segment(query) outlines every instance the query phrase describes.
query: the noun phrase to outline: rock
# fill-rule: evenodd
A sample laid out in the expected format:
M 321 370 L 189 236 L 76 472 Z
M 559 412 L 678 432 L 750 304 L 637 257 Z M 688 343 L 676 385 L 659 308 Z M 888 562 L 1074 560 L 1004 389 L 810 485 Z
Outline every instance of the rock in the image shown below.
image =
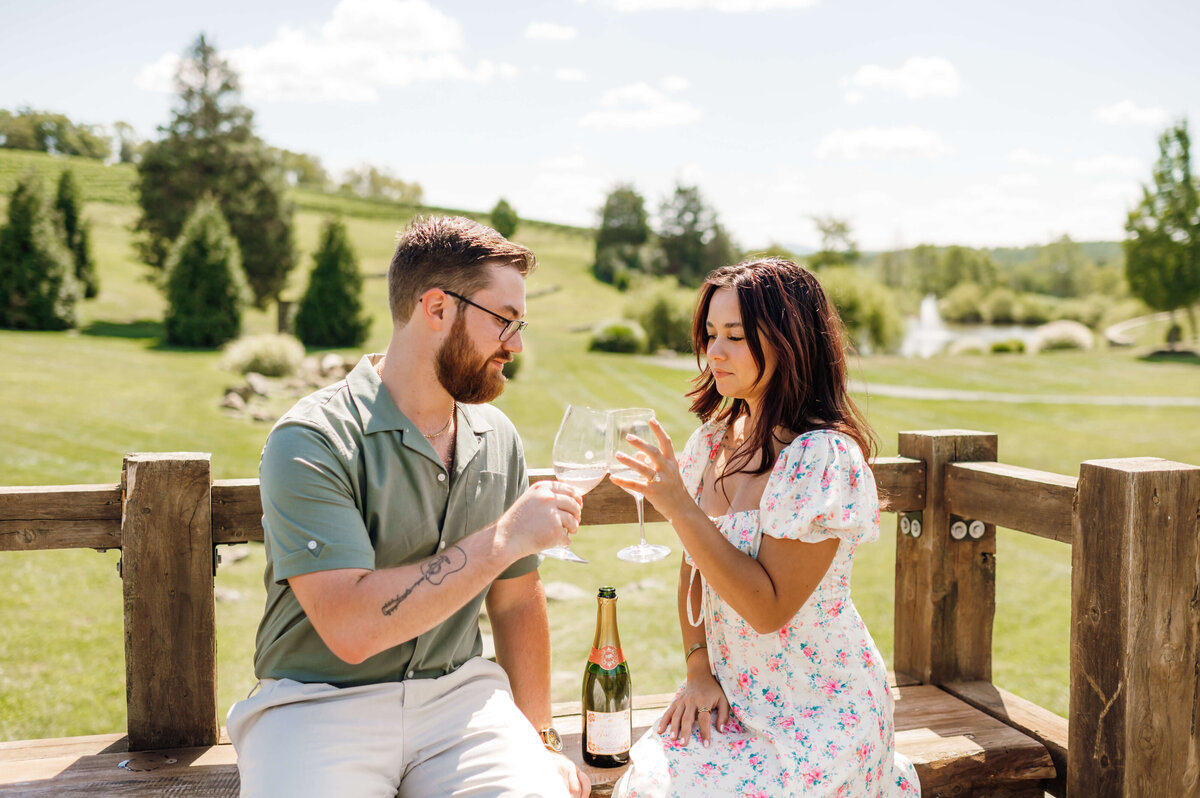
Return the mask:
M 245 545 L 230 545 L 222 548 L 221 553 L 221 561 L 220 565 L 225 566 L 239 561 L 249 556 L 250 552 L 249 547 Z
M 327 375 L 332 375 L 336 370 L 342 373 L 335 378 L 339 379 L 346 373 L 346 367 L 343 358 L 338 353 L 328 353 L 321 358 L 320 363 L 320 370 Z
M 240 591 L 233 589 L 220 586 L 214 587 L 214 597 L 217 602 L 238 602 L 242 600 L 243 596 Z
M 544 585 L 545 594 L 548 601 L 566 601 L 586 599 L 593 597 L 591 593 L 573 584 L 560 582 L 549 582 Z
M 255 394 L 265 397 L 269 396 L 271 389 L 271 382 L 264 376 L 256 372 L 249 372 L 245 375 L 246 379 L 246 383 Z
M 246 405 L 245 399 L 241 396 L 239 392 L 234 389 L 229 389 L 225 394 L 219 406 L 237 411 L 241 411 L 245 409 Z
M 271 412 L 264 408 L 256 408 L 251 412 L 251 416 L 255 421 L 264 422 L 272 422 L 276 419 Z
M 227 387 L 226 392 L 227 394 L 231 392 L 236 393 L 243 401 L 248 401 L 253 394 L 253 390 L 246 382 L 239 385 Z

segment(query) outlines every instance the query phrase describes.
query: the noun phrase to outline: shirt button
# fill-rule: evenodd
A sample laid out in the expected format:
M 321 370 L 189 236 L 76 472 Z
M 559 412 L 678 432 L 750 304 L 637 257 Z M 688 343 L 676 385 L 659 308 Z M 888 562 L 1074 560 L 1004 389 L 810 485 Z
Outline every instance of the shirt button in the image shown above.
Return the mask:
M 443 473 L 439 473 L 437 476 L 437 480 L 440 482 L 444 482 L 447 476 Z
M 411 670 L 410 669 L 407 673 L 407 678 L 413 678 L 415 674 L 415 671 Z
M 443 540 L 439 543 L 439 549 L 444 549 L 446 546 L 446 542 L 447 541 Z
M 309 540 L 306 547 L 310 550 L 315 550 L 319 544 L 314 540 Z

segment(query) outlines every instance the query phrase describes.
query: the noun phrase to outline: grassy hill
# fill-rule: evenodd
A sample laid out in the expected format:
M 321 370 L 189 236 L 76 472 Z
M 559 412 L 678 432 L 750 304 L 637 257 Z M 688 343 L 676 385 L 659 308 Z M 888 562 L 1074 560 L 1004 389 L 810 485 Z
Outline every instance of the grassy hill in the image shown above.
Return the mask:
M 130 229 L 138 214 L 130 196 L 131 168 L 0 150 L 0 193 L 26 167 L 53 174 L 67 164 L 77 168 L 93 230 L 102 293 L 80 306 L 80 329 L 56 333 L 0 332 L 0 405 L 5 412 L 0 485 L 117 483 L 123 453 L 134 451 L 209 451 L 217 478 L 254 477 L 268 425 L 229 415 L 217 406 L 223 391 L 236 377 L 220 369 L 220 352 L 169 349 L 160 343 L 163 300 L 132 253 Z M 1121 394 L 1200 396 L 1200 368 L 1185 363 L 1142 360 L 1129 350 L 1033 357 L 981 357 L 912 361 L 887 356 L 854 361 L 853 378 L 900 385 L 1079 395 L 1080 405 L 926 401 L 860 395 L 888 454 L 895 454 L 897 430 L 963 427 L 998 432 L 1002 461 L 1070 474 L 1087 458 L 1148 455 L 1200 463 L 1194 408 L 1135 408 L 1085 404 L 1086 396 Z M 124 725 L 121 595 L 115 552 L 68 551 L 0 554 L 0 740 L 117 731 Z M 525 221 L 514 237 L 537 252 L 540 268 L 530 277 L 525 365 L 498 404 L 519 426 L 531 465 L 548 466 L 551 441 L 565 403 L 654 407 L 677 442 L 695 426 L 683 397 L 690 372 L 645 360 L 587 352 L 583 325 L 618 314 L 631 299 L 590 277 L 591 237 L 585 230 Z M 1070 551 L 1059 543 L 1000 533 L 995 663 L 996 682 L 1065 715 Z M 591 588 L 610 583 L 620 588 L 623 636 L 638 692 L 671 691 L 683 673 L 673 608 L 678 560 L 643 566 L 620 563 L 614 553 L 637 534 L 631 527 L 587 528 L 575 546 L 593 561 L 588 567 L 547 561 L 542 578 Z M 390 332 L 383 275 L 398 231 L 414 211 L 394 204 L 296 191 L 299 264 L 284 295 L 297 298 L 304 287 L 322 218 L 329 212 L 341 212 L 367 278 L 363 298 L 374 320 L 365 351 L 381 351 Z M 249 557 L 223 566 L 218 576 L 218 657 L 221 712 L 251 689 L 253 635 L 263 603 L 261 546 L 248 546 Z M 885 516 L 883 540 L 856 555 L 854 598 L 886 657 L 891 651 L 894 519 Z M 594 604 L 587 600 L 552 604 L 554 699 L 575 699 L 594 621 Z M 247 315 L 249 333 L 272 329 L 274 309 Z M 669 527 L 654 525 L 650 539 L 680 548 Z

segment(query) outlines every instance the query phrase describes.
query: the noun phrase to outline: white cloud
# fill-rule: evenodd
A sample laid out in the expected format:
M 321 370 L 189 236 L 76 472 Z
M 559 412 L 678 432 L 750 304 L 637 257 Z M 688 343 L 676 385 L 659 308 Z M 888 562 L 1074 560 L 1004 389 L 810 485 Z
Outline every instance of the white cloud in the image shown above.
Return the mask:
M 997 180 L 998 185 L 1004 188 L 1028 188 L 1036 186 L 1040 184 L 1040 180 L 1032 174 L 1027 172 L 1001 175 Z
M 570 68 L 560 68 L 555 71 L 555 78 L 560 81 L 567 82 L 581 82 L 586 80 L 586 74 L 581 70 Z
M 913 57 L 906 60 L 902 66 L 892 69 L 876 65 L 864 65 L 848 80 L 853 89 L 846 94 L 846 101 L 852 104 L 862 100 L 862 90 L 876 88 L 896 92 L 910 99 L 938 96 L 953 97 L 958 95 L 961 83 L 957 70 L 949 61 L 938 57 Z
M 815 154 L 820 159 L 837 158 L 848 160 L 894 157 L 913 157 L 934 158 L 949 151 L 936 131 L 910 126 L 906 127 L 882 128 L 871 127 L 854 130 L 837 129 L 826 135 L 818 145 Z
M 1112 204 L 1119 203 L 1121 207 L 1129 207 L 1139 201 L 1142 195 L 1142 187 L 1135 182 L 1125 181 L 1107 181 L 1098 184 L 1083 192 L 1078 196 L 1081 200 Z
M 568 41 L 577 37 L 578 33 L 576 28 L 545 22 L 531 22 L 526 28 L 524 35 L 526 39 L 549 41 Z
M 612 7 L 621 12 L 635 12 L 665 10 L 675 10 L 686 11 L 706 9 L 729 13 L 747 13 L 776 10 L 808 8 L 816 4 L 817 0 L 610 0 Z
M 1025 148 L 1018 148 L 1008 152 L 1007 159 L 1009 163 L 1020 166 L 1045 166 L 1052 163 L 1052 159 L 1047 156 L 1037 153 Z
M 602 109 L 589 112 L 580 119 L 579 125 L 583 127 L 599 127 L 641 129 L 685 125 L 697 121 L 701 115 L 699 110 L 686 101 L 669 98 L 665 94 L 643 82 L 607 91 L 601 98 Z
M 1137 175 L 1145 169 L 1143 162 L 1137 158 L 1108 154 L 1086 159 L 1075 161 L 1073 167 L 1076 173 L 1084 175 Z
M 512 65 L 483 60 L 469 66 L 458 54 L 464 48 L 459 23 L 423 0 L 341 0 L 327 22 L 315 33 L 283 26 L 267 44 L 246 46 L 223 53 L 239 73 L 246 96 L 251 101 L 350 102 L 375 102 L 380 88 L 443 80 L 486 82 L 499 77 L 511 77 L 516 71 Z M 163 90 L 163 73 L 179 61 L 177 56 L 165 56 L 143 69 L 137 80 L 139 87 Z M 164 90 L 172 90 L 168 80 Z
M 159 93 L 170 93 L 174 91 L 173 80 L 181 60 L 180 56 L 174 53 L 165 53 L 154 62 L 143 67 L 135 80 L 136 86 L 142 90 Z
M 1108 125 L 1163 125 L 1166 121 L 1166 112 L 1159 107 L 1141 107 L 1129 99 L 1114 104 L 1096 109 L 1093 116 L 1096 120 Z
M 680 76 L 672 75 L 663 79 L 660 84 L 665 90 L 672 92 L 676 92 L 685 90 L 691 86 L 690 81 Z

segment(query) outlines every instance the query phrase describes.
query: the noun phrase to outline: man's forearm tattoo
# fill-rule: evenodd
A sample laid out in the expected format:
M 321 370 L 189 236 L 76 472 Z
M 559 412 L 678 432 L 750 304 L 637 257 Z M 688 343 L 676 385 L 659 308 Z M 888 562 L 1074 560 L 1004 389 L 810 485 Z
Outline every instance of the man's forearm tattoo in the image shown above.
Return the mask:
M 466 552 L 458 546 L 454 545 L 421 564 L 422 576 L 402 593 L 386 602 L 382 607 L 382 613 L 386 616 L 390 616 L 411 593 L 423 582 L 427 582 L 433 585 L 439 585 L 450 574 L 460 571 L 465 567 L 467 560 Z

